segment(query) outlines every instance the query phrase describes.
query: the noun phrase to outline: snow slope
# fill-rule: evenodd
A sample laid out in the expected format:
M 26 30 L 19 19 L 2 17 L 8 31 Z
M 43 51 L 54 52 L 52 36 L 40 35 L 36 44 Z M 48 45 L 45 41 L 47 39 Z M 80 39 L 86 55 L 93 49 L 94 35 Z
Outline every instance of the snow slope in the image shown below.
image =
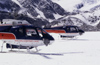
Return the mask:
M 79 0 L 52 0 L 52 1 L 57 3 L 67 11 L 71 11 L 70 12 L 74 10 L 75 9 L 77 8 L 73 7 L 77 4 L 81 3 L 83 1 Z
M 98 5 L 100 5 L 100 0 L 99 0 L 95 3 L 91 4 L 86 3 L 85 2 L 84 7 L 83 7 L 79 10 L 84 11 L 91 11 L 91 9 Z
M 77 19 L 82 20 L 80 21 L 86 24 L 91 26 L 95 26 L 96 27 L 100 22 L 100 13 L 99 15 L 100 9 L 100 0 L 76 0 L 78 1 L 74 0 L 52 0 L 52 1 L 57 3 L 62 6 L 65 10 L 70 12 L 74 12 L 78 13 L 79 11 L 79 14 L 73 15 L 68 16 L 63 19 L 66 19 L 70 17 L 73 17 Z M 77 4 L 83 4 L 83 7 L 79 9 L 77 9 L 77 6 L 80 6 Z M 74 20 L 73 22 L 75 22 Z M 86 13 L 86 11 L 87 11 L 87 12 Z
M 57 3 L 63 7 L 66 11 L 70 11 L 70 12 L 74 10 L 78 10 L 77 9 L 75 6 L 81 3 L 85 4 L 84 5 L 82 8 L 82 9 L 79 10 L 84 11 L 88 11 L 93 7 L 98 4 L 99 4 L 100 0 L 52 0 L 52 1 Z
M 24 7 L 16 0 L 11 0 L 20 6 L 22 8 Z
M 21 52 L 23 50 L 20 50 L 20 52 L 19 53 L 15 52 L 4 53 L 0 53 L 0 65 L 42 65 L 40 64 L 45 65 L 100 65 L 100 32 L 86 32 L 86 33 L 81 36 L 80 36 L 76 39 L 63 39 L 59 38 L 58 34 L 53 34 L 55 33 L 51 34 L 54 36 L 55 40 L 55 42 L 51 45 L 47 47 L 43 46 L 37 48 L 41 49 L 41 51 L 37 53 L 31 54 L 27 54 L 23 52 Z M 7 48 L 3 49 L 6 50 L 6 49 Z M 25 49 L 24 51 L 26 51 Z

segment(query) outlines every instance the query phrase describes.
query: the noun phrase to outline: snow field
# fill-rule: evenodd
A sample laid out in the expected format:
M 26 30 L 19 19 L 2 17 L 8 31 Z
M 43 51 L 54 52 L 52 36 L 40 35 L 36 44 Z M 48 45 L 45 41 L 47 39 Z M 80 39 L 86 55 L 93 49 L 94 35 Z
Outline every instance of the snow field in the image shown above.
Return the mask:
M 100 60 L 99 62 L 100 58 L 100 32 L 87 32 L 85 33 L 81 36 L 78 36 L 77 39 L 63 39 L 59 38 L 59 35 L 57 34 L 52 33 L 51 35 L 55 38 L 54 44 L 53 42 L 51 45 L 50 45 L 46 47 L 47 46 L 41 46 L 37 48 L 40 49 L 42 50 L 37 53 L 32 54 L 20 52 L 19 53 L 15 52 L 1 53 L 0 54 L 0 65 L 34 65 L 32 64 L 37 65 L 42 65 L 40 64 L 45 65 L 100 65 Z M 6 49 L 5 47 L 4 51 Z M 32 48 L 31 52 L 33 50 Z M 24 50 L 19 50 L 22 51 Z M 25 49 L 24 52 L 26 51 Z

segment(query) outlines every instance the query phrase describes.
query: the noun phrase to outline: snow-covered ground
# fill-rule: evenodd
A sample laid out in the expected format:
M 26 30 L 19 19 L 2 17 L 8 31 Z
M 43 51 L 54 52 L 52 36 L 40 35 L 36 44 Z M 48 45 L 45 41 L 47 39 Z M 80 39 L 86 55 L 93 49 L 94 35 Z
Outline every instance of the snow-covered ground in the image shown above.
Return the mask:
M 51 34 L 54 36 L 55 40 L 55 42 L 51 45 L 50 45 L 47 47 L 45 46 L 37 47 L 42 50 L 37 53 L 31 54 L 27 54 L 23 52 L 20 53 L 19 51 L 19 53 L 15 52 L 11 53 L 13 52 L 4 53 L 0 53 L 0 65 L 100 65 L 100 32 L 87 32 L 85 33 L 81 36 L 77 36 L 79 37 L 76 39 L 64 39 L 58 38 L 60 37 L 56 34 Z M 22 51 L 21 49 L 20 51 Z

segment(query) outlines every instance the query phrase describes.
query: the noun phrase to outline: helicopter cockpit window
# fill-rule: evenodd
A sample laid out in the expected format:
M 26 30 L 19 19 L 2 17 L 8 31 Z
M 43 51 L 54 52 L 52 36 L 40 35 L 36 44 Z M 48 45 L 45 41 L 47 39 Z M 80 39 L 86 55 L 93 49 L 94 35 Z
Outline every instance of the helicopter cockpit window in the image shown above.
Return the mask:
M 76 32 L 78 30 L 74 27 L 71 27 L 70 30 L 70 32 Z
M 37 34 L 35 29 L 26 29 L 26 32 L 27 36 L 36 36 Z

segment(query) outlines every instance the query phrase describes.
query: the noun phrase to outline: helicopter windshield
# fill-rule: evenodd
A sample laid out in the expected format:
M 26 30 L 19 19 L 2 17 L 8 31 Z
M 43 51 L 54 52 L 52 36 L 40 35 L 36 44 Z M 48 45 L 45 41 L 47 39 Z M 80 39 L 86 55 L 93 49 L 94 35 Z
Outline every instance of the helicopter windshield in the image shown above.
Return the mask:
M 42 34 L 47 34 L 47 33 L 44 29 L 38 28 L 37 27 L 38 32 Z
M 47 34 L 47 32 L 41 28 L 37 28 L 37 30 L 39 34 L 39 36 L 43 37 L 44 34 Z

